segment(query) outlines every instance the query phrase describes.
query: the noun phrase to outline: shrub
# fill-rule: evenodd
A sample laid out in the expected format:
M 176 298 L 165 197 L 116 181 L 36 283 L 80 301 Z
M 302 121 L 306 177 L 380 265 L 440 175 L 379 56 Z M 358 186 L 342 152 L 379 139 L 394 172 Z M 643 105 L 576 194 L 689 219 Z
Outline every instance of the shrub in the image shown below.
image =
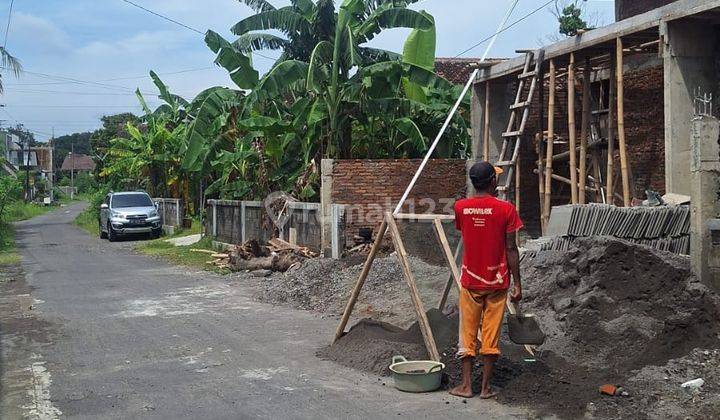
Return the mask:
M 22 186 L 17 179 L 7 176 L 0 176 L 0 224 L 4 219 L 5 211 L 10 203 L 21 199 L 22 195 Z

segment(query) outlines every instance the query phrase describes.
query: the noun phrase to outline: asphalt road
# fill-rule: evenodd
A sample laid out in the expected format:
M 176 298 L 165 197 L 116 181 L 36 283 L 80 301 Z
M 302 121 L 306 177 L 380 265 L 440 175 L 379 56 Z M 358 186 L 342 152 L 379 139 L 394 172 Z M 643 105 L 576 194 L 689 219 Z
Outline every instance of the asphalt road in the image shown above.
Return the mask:
M 240 276 L 221 276 L 162 263 L 131 251 L 133 242 L 113 243 L 92 237 L 71 223 L 83 206 L 76 204 L 17 225 L 17 240 L 23 259 L 22 270 L 6 268 L 0 286 L 0 342 L 2 353 L 1 418 L 164 418 L 239 419 L 250 418 L 337 419 L 386 418 L 489 418 L 524 417 L 526 413 L 489 401 L 456 399 L 443 392 L 419 395 L 402 393 L 392 388 L 392 381 L 354 371 L 314 357 L 317 348 L 327 345 L 337 323 L 332 319 L 322 319 L 314 314 L 256 302 L 252 299 L 253 287 Z

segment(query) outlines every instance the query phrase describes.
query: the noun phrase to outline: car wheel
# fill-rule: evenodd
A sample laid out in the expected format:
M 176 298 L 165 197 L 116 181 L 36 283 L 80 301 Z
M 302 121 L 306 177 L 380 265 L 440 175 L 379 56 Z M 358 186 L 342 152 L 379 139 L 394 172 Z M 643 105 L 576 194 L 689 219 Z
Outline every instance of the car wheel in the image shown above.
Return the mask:
M 162 232 L 159 228 L 158 230 L 152 231 L 150 237 L 153 239 L 157 239 L 161 237 L 161 234 Z
M 107 228 L 107 236 L 109 241 L 111 242 L 115 242 L 118 238 L 117 234 L 113 229 L 111 225 L 111 224 L 108 223 Z
M 105 232 L 103 232 L 102 225 L 99 220 L 98 225 L 99 223 L 99 235 L 100 239 L 106 239 L 107 237 L 107 233 Z

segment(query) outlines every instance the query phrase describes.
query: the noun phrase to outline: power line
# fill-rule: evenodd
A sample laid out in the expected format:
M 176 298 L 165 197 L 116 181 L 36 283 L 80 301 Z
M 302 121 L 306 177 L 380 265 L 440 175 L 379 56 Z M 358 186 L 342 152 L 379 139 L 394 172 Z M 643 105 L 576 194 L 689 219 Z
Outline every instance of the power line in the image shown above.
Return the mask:
M 536 13 L 540 11 L 555 1 L 556 0 L 550 0 L 545 3 L 512 23 L 504 28 L 483 39 L 477 43 L 454 56 L 455 59 L 474 49 L 486 42 L 490 41 L 494 37 L 499 34 L 506 31 L 521 22 L 525 20 Z
M 6 47 L 7 43 L 10 25 L 11 21 L 13 6 L 14 4 L 14 0 L 11 0 L 8 16 L 8 18 L 6 28 L 3 45 L 3 49 Z
M 129 0 L 121 0 L 126 3 L 145 11 L 156 16 L 173 23 L 195 32 L 204 36 L 206 34 L 199 30 L 161 14 L 153 11 L 135 3 Z
M 197 29 L 178 21 L 154 11 L 150 10 L 129 0 L 121 0 L 124 2 L 165 20 L 180 26 L 197 33 L 204 37 L 205 33 Z M 261 57 L 270 60 L 275 61 L 278 59 L 271 57 L 255 52 L 255 54 Z
M 214 69 L 218 68 L 215 66 L 206 66 L 206 67 L 187 69 L 170 72 L 158 73 L 158 76 L 164 76 L 180 74 Z M 26 83 L 9 83 L 3 86 L 33 86 L 56 85 L 75 83 L 75 82 L 56 81 L 54 82 Z M 88 81 L 94 83 L 101 82 L 105 82 L 125 80 L 131 80 L 149 78 L 148 74 L 140 76 L 128 76 L 90 81 Z

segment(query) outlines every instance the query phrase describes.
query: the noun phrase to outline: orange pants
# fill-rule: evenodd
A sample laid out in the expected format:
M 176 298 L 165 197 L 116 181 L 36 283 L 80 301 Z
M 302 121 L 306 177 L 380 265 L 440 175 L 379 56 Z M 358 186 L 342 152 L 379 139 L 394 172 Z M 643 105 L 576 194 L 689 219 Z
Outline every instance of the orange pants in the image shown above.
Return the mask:
M 458 357 L 473 357 L 477 355 L 478 338 L 481 344 L 480 355 L 501 355 L 498 344 L 507 297 L 507 290 L 491 291 L 477 291 L 461 288 L 459 295 L 459 310 L 460 314 L 459 331 Z

